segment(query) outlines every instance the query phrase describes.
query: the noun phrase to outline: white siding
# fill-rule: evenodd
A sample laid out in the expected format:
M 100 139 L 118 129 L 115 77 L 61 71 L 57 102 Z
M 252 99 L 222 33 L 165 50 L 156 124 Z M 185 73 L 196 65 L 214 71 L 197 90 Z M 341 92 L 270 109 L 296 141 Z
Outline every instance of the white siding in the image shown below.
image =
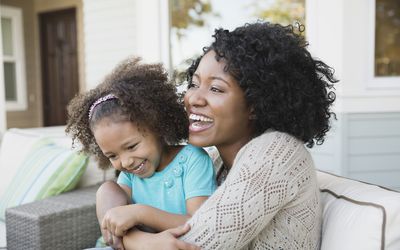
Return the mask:
M 135 30 L 137 24 L 135 20 L 135 0 L 120 0 L 116 1 L 110 0 L 84 0 L 83 5 L 84 27 L 85 67 L 86 85 L 87 89 L 94 88 L 103 78 L 116 64 L 130 55 L 135 54 L 136 48 L 136 35 Z
M 369 114 L 352 114 L 349 118 L 348 126 L 349 136 L 349 148 L 348 157 L 349 161 L 348 168 L 348 177 L 355 178 L 362 180 L 397 189 L 400 189 L 400 113 L 371 113 Z
M 84 0 L 83 5 L 84 21 L 86 83 L 86 88 L 92 88 L 98 84 L 103 78 L 117 63 L 126 58 L 133 55 L 142 57 L 145 62 L 163 62 L 168 69 L 169 59 L 169 30 L 168 1 L 162 0 L 148 0 L 144 1 L 138 0 Z
M 346 176 L 352 178 L 400 190 L 400 113 L 370 113 L 340 114 L 336 123 L 342 127 L 338 130 L 334 129 L 327 138 L 326 144 L 311 150 L 317 168 L 323 170 Z

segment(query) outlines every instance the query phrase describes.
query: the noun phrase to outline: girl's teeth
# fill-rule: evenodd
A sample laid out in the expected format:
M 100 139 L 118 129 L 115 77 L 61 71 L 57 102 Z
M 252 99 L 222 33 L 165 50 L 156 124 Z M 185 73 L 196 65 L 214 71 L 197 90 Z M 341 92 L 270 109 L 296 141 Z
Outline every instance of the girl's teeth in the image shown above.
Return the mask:
M 133 169 L 135 171 L 139 171 L 143 168 L 144 164 L 144 163 L 143 161 L 140 165 Z

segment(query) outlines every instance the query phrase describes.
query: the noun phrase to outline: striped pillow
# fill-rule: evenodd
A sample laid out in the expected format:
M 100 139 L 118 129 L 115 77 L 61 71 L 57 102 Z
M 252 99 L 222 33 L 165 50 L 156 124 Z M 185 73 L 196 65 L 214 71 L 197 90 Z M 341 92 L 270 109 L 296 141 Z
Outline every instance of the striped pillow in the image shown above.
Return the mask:
M 37 141 L 32 147 L 30 151 L 19 166 L 12 180 L 0 198 L 0 221 L 4 221 L 6 208 L 20 205 L 52 196 L 71 190 L 75 187 L 86 168 L 88 162 L 88 158 L 85 154 L 80 154 L 75 151 L 62 147 L 54 145 L 48 138 L 44 138 Z

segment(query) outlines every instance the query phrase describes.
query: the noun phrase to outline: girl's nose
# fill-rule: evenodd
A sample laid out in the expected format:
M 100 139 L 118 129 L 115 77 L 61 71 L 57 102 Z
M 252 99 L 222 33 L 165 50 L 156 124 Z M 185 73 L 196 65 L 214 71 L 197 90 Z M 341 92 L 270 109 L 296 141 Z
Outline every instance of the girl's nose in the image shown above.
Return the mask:
M 127 169 L 128 170 L 130 169 L 132 164 L 133 164 L 133 158 L 128 156 L 122 156 L 121 159 L 121 165 L 123 169 Z

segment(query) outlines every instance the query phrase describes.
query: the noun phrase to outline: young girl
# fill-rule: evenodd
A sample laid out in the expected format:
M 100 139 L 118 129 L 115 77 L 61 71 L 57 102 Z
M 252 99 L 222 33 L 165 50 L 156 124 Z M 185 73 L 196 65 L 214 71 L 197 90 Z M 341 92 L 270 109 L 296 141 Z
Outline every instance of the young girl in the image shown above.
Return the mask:
M 101 168 L 110 165 L 121 172 L 116 183 L 107 181 L 99 188 L 96 203 L 97 214 L 103 236 L 108 244 L 115 248 L 123 248 L 121 238 L 131 227 L 144 225 L 158 231 L 169 229 L 184 224 L 216 188 L 215 176 L 211 159 L 203 149 L 191 145 L 179 146 L 177 143 L 188 138 L 188 120 L 184 108 L 179 102 L 174 86 L 167 83 L 167 75 L 160 64 L 141 64 L 137 57 L 123 62 L 96 88 L 75 97 L 68 106 L 69 117 L 66 132 L 82 144 L 84 152 L 94 155 L 98 158 Z

